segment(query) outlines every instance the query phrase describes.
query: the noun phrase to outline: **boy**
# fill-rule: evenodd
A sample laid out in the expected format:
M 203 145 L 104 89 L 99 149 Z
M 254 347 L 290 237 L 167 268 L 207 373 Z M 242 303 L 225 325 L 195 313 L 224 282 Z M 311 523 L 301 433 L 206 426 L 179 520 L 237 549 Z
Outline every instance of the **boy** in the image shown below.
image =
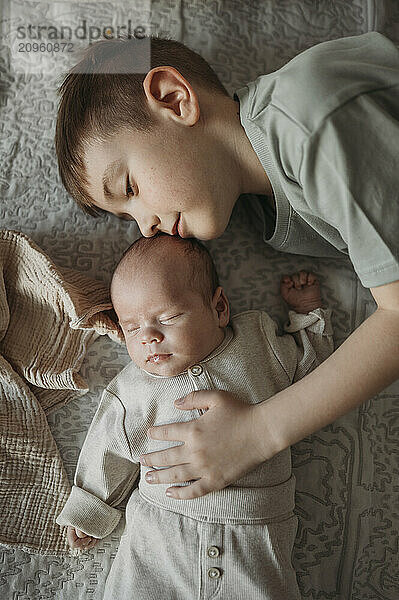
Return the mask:
M 301 272 L 306 283 L 297 289 L 289 276 L 281 284 L 281 295 L 296 312 L 290 311 L 290 324 L 285 329 L 295 335 L 276 336 L 276 325 L 266 312 L 252 310 L 234 316 L 229 326 L 229 305 L 209 253 L 199 241 L 160 234 L 152 239 L 141 238 L 130 247 L 115 270 L 111 285 L 111 296 L 132 362 L 108 385 L 82 448 L 71 494 L 56 522 L 68 526 L 68 538 L 72 547 L 87 548 L 113 531 L 121 515 L 115 507 L 131 493 L 133 483 L 139 474 L 139 458 L 142 452 L 176 445 L 151 442 L 145 433 L 152 424 L 196 418 L 201 412 L 179 413 L 173 405 L 174 399 L 193 390 L 218 388 L 239 395 L 251 407 L 302 377 L 333 351 L 329 310 L 322 309 L 319 285 L 312 273 Z M 220 598 L 287 600 L 300 599 L 291 557 L 297 523 L 294 513 L 294 480 L 291 470 L 290 450 L 287 449 L 231 486 L 202 498 L 183 502 L 165 496 L 165 486 L 152 486 L 143 466 L 138 488 L 132 494 L 126 508 L 126 527 L 106 584 L 105 599 L 195 598 L 212 596 L 218 592 Z
M 179 409 L 209 408 L 195 426 L 178 424 L 150 430 L 154 437 L 185 442 L 177 456 L 170 450 L 143 457 L 146 464 L 170 467 L 153 475 L 155 483 L 178 482 L 179 464 L 185 464 L 186 474 L 197 481 L 190 486 L 169 488 L 174 498 L 194 498 L 230 484 L 250 469 L 350 411 L 388 386 L 399 376 L 399 250 L 398 246 L 399 132 L 399 50 L 380 33 L 372 33 L 329 41 L 304 51 L 280 69 L 238 90 L 231 100 L 218 79 L 204 60 L 181 44 L 168 40 L 151 40 L 152 68 L 146 75 L 126 75 L 126 67 L 132 59 L 128 42 L 116 40 L 92 45 L 83 61 L 64 80 L 56 133 L 56 146 L 62 182 L 80 205 L 93 214 L 100 209 L 137 222 L 144 237 L 160 232 L 209 239 L 222 235 L 240 193 L 257 193 L 250 206 L 264 223 L 264 240 L 278 250 L 322 256 L 348 254 L 362 283 L 370 289 L 378 307 L 316 371 L 259 406 L 255 420 L 241 401 L 213 392 L 199 392 L 181 401 Z M 240 424 L 239 445 L 233 435 L 238 420 Z M 248 446 L 250 451 L 243 453 L 239 448 Z

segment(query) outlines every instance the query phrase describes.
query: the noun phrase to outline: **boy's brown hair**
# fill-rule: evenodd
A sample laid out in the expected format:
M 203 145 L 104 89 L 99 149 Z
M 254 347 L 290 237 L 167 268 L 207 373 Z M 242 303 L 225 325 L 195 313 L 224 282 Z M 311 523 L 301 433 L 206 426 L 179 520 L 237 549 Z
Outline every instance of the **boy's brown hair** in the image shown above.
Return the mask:
M 88 184 L 83 158 L 86 144 L 95 141 L 104 142 L 122 128 L 128 128 L 134 131 L 150 131 L 153 125 L 142 83 L 147 73 L 128 73 L 122 66 L 133 60 L 134 40 L 125 39 L 99 40 L 86 49 L 82 59 L 66 76 L 58 91 L 61 96 L 56 124 L 55 145 L 61 179 L 66 189 L 85 212 L 93 216 L 97 216 L 105 212 L 94 206 L 93 200 L 87 190 Z M 151 68 L 159 66 L 172 66 L 191 83 L 220 94 L 229 95 L 212 69 L 202 57 L 181 43 L 173 40 L 155 37 L 151 37 Z

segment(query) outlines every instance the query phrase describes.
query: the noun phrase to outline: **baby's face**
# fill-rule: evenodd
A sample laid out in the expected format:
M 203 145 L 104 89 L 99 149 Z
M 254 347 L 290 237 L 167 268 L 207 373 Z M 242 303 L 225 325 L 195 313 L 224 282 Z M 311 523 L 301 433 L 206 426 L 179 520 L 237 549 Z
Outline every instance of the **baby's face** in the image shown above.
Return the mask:
M 224 337 L 223 325 L 211 298 L 206 307 L 201 295 L 187 286 L 181 289 L 181 283 L 172 272 L 166 278 L 156 271 L 149 274 L 132 277 L 116 278 L 113 285 L 113 304 L 125 337 L 128 352 L 133 362 L 139 367 L 151 373 L 166 376 L 175 376 L 205 357 L 220 344 Z

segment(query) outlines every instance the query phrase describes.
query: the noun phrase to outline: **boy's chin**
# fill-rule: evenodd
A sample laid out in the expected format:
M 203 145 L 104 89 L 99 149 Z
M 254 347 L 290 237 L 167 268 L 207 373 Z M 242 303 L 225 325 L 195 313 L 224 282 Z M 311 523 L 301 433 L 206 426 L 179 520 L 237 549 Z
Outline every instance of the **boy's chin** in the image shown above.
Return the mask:
M 200 232 L 199 231 L 197 235 L 195 232 L 192 236 L 196 238 L 200 241 L 209 241 L 215 239 L 216 239 L 222 236 L 225 230 L 226 229 L 217 229 L 215 228 L 214 230 L 208 233 Z

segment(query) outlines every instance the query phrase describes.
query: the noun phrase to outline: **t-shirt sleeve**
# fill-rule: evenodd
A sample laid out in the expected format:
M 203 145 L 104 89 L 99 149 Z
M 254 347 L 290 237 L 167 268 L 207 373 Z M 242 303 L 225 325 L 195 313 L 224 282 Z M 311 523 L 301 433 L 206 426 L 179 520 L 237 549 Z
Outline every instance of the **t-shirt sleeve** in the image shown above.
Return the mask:
M 349 256 L 364 287 L 376 287 L 399 279 L 399 84 L 386 87 L 358 95 L 327 116 L 307 139 L 302 148 L 302 159 L 299 174 L 300 182 L 309 211 L 337 229 L 347 246 Z
M 125 428 L 125 407 L 119 398 L 106 389 L 103 394 L 99 407 L 90 426 L 79 457 L 72 490 L 65 506 L 56 521 L 60 526 L 70 525 L 82 530 L 87 534 L 98 538 L 102 538 L 109 534 L 116 526 L 121 516 L 121 512 L 116 508 L 127 496 L 131 492 L 135 481 L 139 474 L 139 465 L 133 463 L 130 447 Z

